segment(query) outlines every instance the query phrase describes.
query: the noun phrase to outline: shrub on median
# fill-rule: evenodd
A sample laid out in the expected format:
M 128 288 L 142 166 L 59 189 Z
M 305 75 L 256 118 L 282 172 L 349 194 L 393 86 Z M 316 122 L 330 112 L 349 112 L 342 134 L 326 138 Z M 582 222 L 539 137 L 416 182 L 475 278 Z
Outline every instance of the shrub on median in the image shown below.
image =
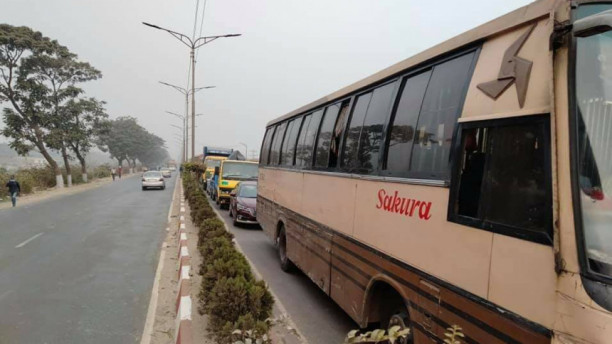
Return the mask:
M 200 171 L 200 166 L 194 165 L 184 165 L 183 182 L 185 196 L 189 202 L 191 215 L 194 223 L 198 228 L 198 248 L 203 260 L 200 269 L 200 273 L 203 277 L 199 294 L 200 304 L 199 311 L 210 315 L 209 329 L 216 336 L 219 343 L 232 343 L 232 333 L 238 330 L 265 335 L 270 327 L 267 321 L 271 314 L 274 300 L 264 281 L 255 279 L 246 258 L 237 250 L 232 241 L 233 235 L 225 230 L 225 225 L 216 215 L 198 184 L 197 175 Z

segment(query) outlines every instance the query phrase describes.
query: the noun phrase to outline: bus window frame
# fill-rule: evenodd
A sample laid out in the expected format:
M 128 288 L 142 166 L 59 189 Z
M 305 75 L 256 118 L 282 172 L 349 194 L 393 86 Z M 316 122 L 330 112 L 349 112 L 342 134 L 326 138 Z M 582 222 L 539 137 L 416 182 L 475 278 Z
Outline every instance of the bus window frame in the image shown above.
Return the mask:
M 570 34 L 568 41 L 568 63 L 567 74 L 569 137 L 570 167 L 570 172 L 572 195 L 572 206 L 574 222 L 574 228 L 577 250 L 577 256 L 581 279 L 584 288 L 587 294 L 600 306 L 608 311 L 612 311 L 612 303 L 609 298 L 609 288 L 612 287 L 612 277 L 597 273 L 591 270 L 587 261 L 586 242 L 583 225 L 583 218 L 581 206 L 579 178 L 580 162 L 578 156 L 578 133 L 579 129 L 578 120 L 578 105 L 576 93 L 576 69 L 577 47 L 577 38 Z M 584 6 L 604 4 L 610 4 L 610 1 L 587 1 L 572 6 L 570 14 L 570 19 L 572 23 L 578 19 L 577 14 L 579 6 Z
M 443 182 L 447 186 L 450 184 L 452 171 L 452 162 L 454 147 L 456 143 L 458 131 L 458 121 L 461 116 L 469 88 L 479 56 L 481 49 L 481 45 L 479 42 L 477 45 L 445 56 L 444 58 L 437 59 L 427 64 L 415 69 L 401 75 L 401 82 L 399 91 L 392 112 L 392 117 L 387 125 L 387 131 L 384 138 L 390 138 L 390 134 L 393 127 L 391 120 L 395 120 L 396 114 L 404 87 L 407 80 L 412 77 L 430 70 L 430 77 L 421 101 L 423 102 L 427 94 L 435 67 L 442 64 L 459 57 L 474 53 L 468 72 L 468 77 L 463 87 L 463 94 L 462 101 L 456 115 L 449 156 L 449 161 L 446 172 L 424 175 L 423 171 L 407 171 L 403 173 L 395 173 L 391 172 L 386 169 L 386 164 L 388 153 L 388 146 L 389 142 L 385 140 L 383 163 L 385 164 L 383 169 L 381 169 L 381 175 L 389 177 L 403 178 L 419 180 L 438 180 Z M 411 151 L 414 147 L 414 141 L 416 137 L 413 141 Z M 421 114 L 419 112 L 419 119 Z
M 381 157 L 386 149 L 384 146 L 389 124 L 389 119 L 396 103 L 398 94 L 399 85 L 398 81 L 401 83 L 402 76 L 395 76 L 376 84 L 353 95 L 352 98 L 351 107 L 345 124 L 344 131 L 339 154 L 337 170 L 343 172 L 351 174 L 368 175 L 379 176 L 381 169 Z M 396 83 L 392 92 L 392 100 L 387 114 L 386 114 L 381 141 L 381 150 L 379 154 L 377 166 L 369 173 L 364 172 L 359 168 L 354 168 L 346 167 L 343 163 L 345 152 L 345 142 L 357 103 L 356 101 L 359 97 L 369 93 L 373 93 L 368 103 L 364 117 L 364 122 L 367 118 L 368 114 L 375 90 L 394 83 Z M 360 148 L 361 135 L 363 134 L 363 124 L 358 139 L 357 153 Z
M 282 122 L 302 118 L 294 149 L 293 164 L 272 166 L 268 164 L 262 165 L 271 168 L 305 171 L 313 171 L 346 176 L 352 178 L 383 180 L 391 180 L 402 183 L 417 185 L 424 185 L 442 187 L 450 186 L 451 165 L 453 154 L 453 149 L 456 139 L 458 125 L 457 121 L 460 117 L 468 90 L 479 56 L 482 46 L 482 42 L 478 41 L 466 46 L 444 53 L 411 68 L 403 70 L 384 79 L 380 80 L 341 98 L 333 99 L 314 108 L 309 109 L 293 116 L 271 124 L 266 128 L 274 128 Z M 382 166 L 387 156 L 387 139 L 390 135 L 391 126 L 389 125 L 391 117 L 395 115 L 396 108 L 398 104 L 403 79 L 423 72 L 428 69 L 432 69 L 437 65 L 470 53 L 474 54 L 468 73 L 469 77 L 464 86 L 464 94 L 463 101 L 458 112 L 452 137 L 448 168 L 444 176 L 438 176 L 434 178 L 417 174 L 405 174 L 399 175 L 386 173 Z M 387 117 L 382 139 L 384 145 L 379 155 L 379 161 L 378 168 L 371 173 L 364 174 L 354 170 L 345 169 L 342 164 L 345 140 L 356 103 L 357 97 L 386 84 L 400 80 L 395 90 L 395 98 L 392 103 L 391 110 Z M 320 109 L 336 103 L 349 101 L 349 113 L 344 124 L 344 131 L 341 136 L 337 167 L 331 167 L 323 168 L 315 168 L 313 163 L 308 166 L 296 166 L 297 145 L 304 122 L 304 117 Z M 313 144 L 313 153 L 316 146 Z M 317 140 L 319 134 L 317 130 Z
M 553 204 L 552 150 L 550 114 L 540 114 L 484 120 L 467 121 L 458 123 L 455 133 L 456 140 L 454 140 L 451 149 L 452 160 L 449 165 L 452 169 L 451 176 L 449 198 L 447 212 L 447 221 L 470 227 L 549 246 L 553 246 L 554 233 L 552 208 Z M 514 226 L 456 214 L 454 210 L 459 194 L 459 180 L 462 153 L 463 131 L 469 129 L 492 127 L 499 127 L 522 124 L 543 124 L 545 166 L 547 170 L 545 178 L 546 188 L 546 201 L 545 208 L 550 209 L 546 222 L 546 228 L 541 232 Z

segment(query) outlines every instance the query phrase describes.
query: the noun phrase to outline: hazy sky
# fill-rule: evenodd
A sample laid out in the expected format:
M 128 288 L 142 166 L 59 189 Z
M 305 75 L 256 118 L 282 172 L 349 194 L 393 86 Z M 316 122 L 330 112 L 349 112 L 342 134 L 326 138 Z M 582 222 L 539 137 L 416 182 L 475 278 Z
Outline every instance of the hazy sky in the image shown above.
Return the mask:
M 259 149 L 266 122 L 273 119 L 465 31 L 531 2 L 527 0 L 447 0 L 425 1 L 403 0 L 206 0 L 203 35 L 241 33 L 243 37 L 219 39 L 199 49 L 196 67 L 196 86 L 216 85 L 215 89 L 199 91 L 196 95 L 196 112 L 207 115 L 196 118 L 196 154 L 201 153 L 203 145 L 226 146 L 243 150 L 240 142 L 248 144 L 248 150 Z M 128 115 L 136 117 L 143 126 L 166 140 L 171 154 L 178 157 L 180 146 L 174 134 L 181 133 L 169 124 L 181 125 L 179 118 L 165 114 L 166 110 L 184 114 L 184 95 L 160 84 L 159 80 L 186 87 L 189 56 L 188 48 L 167 33 L 146 27 L 140 23 L 146 21 L 192 36 L 197 0 L 0 0 L 0 22 L 28 26 L 59 42 L 103 72 L 103 78 L 85 85 L 87 95 L 106 101 L 109 114 L 113 117 Z

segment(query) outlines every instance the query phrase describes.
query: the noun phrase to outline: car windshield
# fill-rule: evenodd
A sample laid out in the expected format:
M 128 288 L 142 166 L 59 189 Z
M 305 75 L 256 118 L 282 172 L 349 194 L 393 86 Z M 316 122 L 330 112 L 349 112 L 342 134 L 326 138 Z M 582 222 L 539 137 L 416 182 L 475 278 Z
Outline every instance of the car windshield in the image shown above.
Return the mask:
M 223 164 L 222 178 L 239 179 L 257 179 L 258 175 L 258 165 L 253 163 L 235 162 L 227 162 Z
M 211 159 L 206 159 L 205 162 L 206 167 L 209 168 L 219 167 L 221 163 L 221 160 Z
M 589 270 L 612 277 L 612 119 L 612 31 L 591 36 L 577 39 L 576 66 L 576 93 L 578 129 L 577 139 L 578 165 L 578 177 L 583 226 L 588 264 Z M 606 10 L 612 9 L 612 5 L 585 5 L 578 8 L 578 17 L 582 18 Z
M 255 185 L 242 185 L 240 188 L 240 192 L 239 197 L 244 198 L 256 198 L 257 196 L 257 186 Z
M 161 177 L 161 173 L 159 172 L 153 172 L 149 171 L 151 172 L 145 172 L 143 176 L 143 177 L 148 178 L 157 178 Z

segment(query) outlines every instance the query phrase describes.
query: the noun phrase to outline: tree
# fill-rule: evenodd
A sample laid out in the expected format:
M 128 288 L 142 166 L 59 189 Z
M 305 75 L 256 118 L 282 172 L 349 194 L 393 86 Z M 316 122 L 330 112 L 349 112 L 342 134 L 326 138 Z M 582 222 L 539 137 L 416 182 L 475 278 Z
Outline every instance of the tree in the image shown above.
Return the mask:
M 77 61 L 77 55 L 63 49 L 50 54 L 34 54 L 23 62 L 21 68 L 22 72 L 30 76 L 39 83 L 39 87 L 46 88 L 45 92 L 48 96 L 46 110 L 48 119 L 46 125 L 49 132 L 45 139 L 47 146 L 60 152 L 64 161 L 67 174 L 67 185 L 72 186 L 72 173 L 69 160 L 73 158 L 69 155 L 66 141 L 66 137 L 70 131 L 70 124 L 71 115 L 66 112 L 65 103 L 83 93 L 83 90 L 75 86 L 75 84 L 97 79 L 101 77 L 101 73 L 86 62 Z
M 65 130 L 64 141 L 66 145 L 76 156 L 80 163 L 83 180 L 87 183 L 87 169 L 85 157 L 91 148 L 96 144 L 100 144 L 100 138 L 109 133 L 111 124 L 106 113 L 104 108 L 105 102 L 96 100 L 95 98 L 90 98 L 86 99 L 72 99 L 68 101 L 64 107 L 63 112 L 66 117 L 66 121 L 64 125 Z
M 34 148 L 41 153 L 55 173 L 58 187 L 63 187 L 63 182 L 59 166 L 51 156 L 45 146 L 45 138 L 49 133 L 47 128 L 48 120 L 44 110 L 49 107 L 49 98 L 48 89 L 33 75 L 29 74 L 29 70 L 20 68 L 35 56 L 41 56 L 67 53 L 67 49 L 58 43 L 27 27 L 16 27 L 6 24 L 0 24 L 0 75 L 2 79 L 0 83 L 0 102 L 9 102 L 14 109 L 7 108 L 3 109 L 3 118 L 6 126 L 0 133 L 11 140 L 9 145 L 21 155 L 25 155 Z
M 109 131 L 102 136 L 102 143 L 109 152 L 112 158 L 117 159 L 119 166 L 122 166 L 123 162 L 127 160 L 130 167 L 135 167 L 137 160 L 146 165 L 153 166 L 161 163 L 168 159 L 169 155 L 164 146 L 164 140 L 149 132 L 137 123 L 136 118 L 125 116 L 112 121 L 111 122 Z

